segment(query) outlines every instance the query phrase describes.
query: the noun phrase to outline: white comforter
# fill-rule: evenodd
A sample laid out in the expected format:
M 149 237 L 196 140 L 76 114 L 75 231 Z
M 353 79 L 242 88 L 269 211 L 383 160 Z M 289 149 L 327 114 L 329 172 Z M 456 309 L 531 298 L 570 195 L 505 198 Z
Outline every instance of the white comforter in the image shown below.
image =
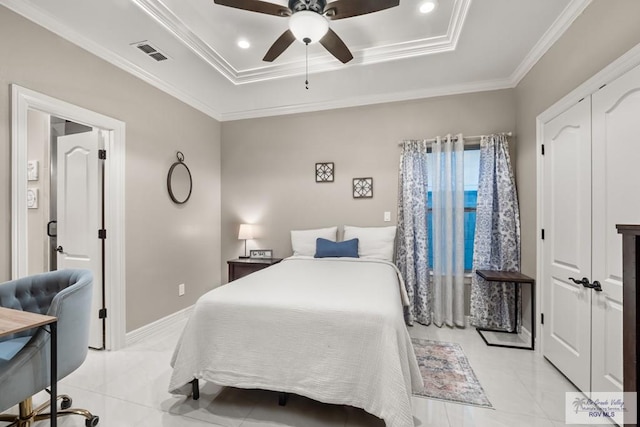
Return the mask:
M 414 426 L 411 408 L 411 391 L 422 387 L 422 381 L 409 335 L 404 322 L 402 305 L 407 298 L 394 265 L 386 262 L 359 259 L 291 257 L 276 265 L 210 291 L 199 299 L 176 347 L 171 363 L 173 371 L 168 391 L 178 394 L 189 394 L 191 379 L 196 378 L 222 385 L 243 388 L 256 388 L 295 393 L 326 403 L 343 404 L 361 408 L 383 419 L 389 427 Z

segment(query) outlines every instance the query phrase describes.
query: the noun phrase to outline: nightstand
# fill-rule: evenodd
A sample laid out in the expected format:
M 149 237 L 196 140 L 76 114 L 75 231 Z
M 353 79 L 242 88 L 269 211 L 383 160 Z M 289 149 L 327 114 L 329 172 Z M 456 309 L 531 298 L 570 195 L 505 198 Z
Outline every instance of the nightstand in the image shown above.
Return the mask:
M 228 281 L 230 282 L 240 278 L 278 263 L 283 260 L 281 258 L 255 259 L 246 258 L 248 259 L 236 259 L 227 261 L 228 265 Z

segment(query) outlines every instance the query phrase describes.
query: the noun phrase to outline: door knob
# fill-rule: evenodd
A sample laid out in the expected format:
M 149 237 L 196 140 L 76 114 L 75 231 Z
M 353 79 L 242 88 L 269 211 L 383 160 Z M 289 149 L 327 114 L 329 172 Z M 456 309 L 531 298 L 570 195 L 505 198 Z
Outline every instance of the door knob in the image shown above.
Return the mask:
M 584 277 L 580 280 L 570 277 L 569 279 L 573 281 L 574 283 L 583 285 L 586 288 L 593 289 L 598 292 L 602 292 L 602 288 L 601 285 L 599 281 L 595 281 L 592 283 L 590 283 L 588 278 Z
M 602 290 L 603 290 L 599 281 L 594 281 L 592 284 L 584 285 L 585 287 L 593 289 L 598 292 L 602 292 Z
M 60 253 L 63 253 L 63 247 L 61 246 L 57 246 L 55 250 Z

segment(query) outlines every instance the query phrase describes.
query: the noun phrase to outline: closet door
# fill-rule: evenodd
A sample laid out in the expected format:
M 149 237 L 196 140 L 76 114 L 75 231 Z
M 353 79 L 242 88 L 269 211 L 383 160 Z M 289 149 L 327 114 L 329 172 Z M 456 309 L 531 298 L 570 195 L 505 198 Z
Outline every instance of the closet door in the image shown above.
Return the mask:
M 622 246 L 621 235 L 617 233 L 616 224 L 640 224 L 640 168 L 638 164 L 640 157 L 640 67 L 637 67 L 600 90 L 592 96 L 593 146 L 593 244 L 592 279 L 601 282 L 602 292 L 593 291 L 592 326 L 593 349 L 592 356 L 592 391 L 623 391 L 622 318 Z
M 542 287 L 544 298 L 543 355 L 577 386 L 584 391 L 590 390 L 591 348 L 591 305 L 592 291 L 571 281 L 570 277 L 580 280 L 584 277 L 591 278 L 591 112 L 590 99 L 586 98 L 545 125 L 543 131 L 545 151 L 544 160 L 544 176 L 543 225 L 545 232 Z

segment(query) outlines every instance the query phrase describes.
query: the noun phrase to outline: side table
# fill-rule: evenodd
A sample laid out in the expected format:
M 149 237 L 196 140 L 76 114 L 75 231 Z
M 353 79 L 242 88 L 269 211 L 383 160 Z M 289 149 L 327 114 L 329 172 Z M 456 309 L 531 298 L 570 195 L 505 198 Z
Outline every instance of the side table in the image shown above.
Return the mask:
M 264 259 L 258 258 L 244 258 L 242 259 L 236 259 L 227 261 L 228 265 L 228 281 L 231 282 L 245 276 L 278 263 L 283 260 L 280 258 L 268 258 Z
M 493 270 L 476 270 L 476 274 L 488 282 L 501 282 L 514 283 L 515 287 L 515 313 L 516 325 L 513 330 L 509 331 L 485 328 L 476 328 L 479 334 L 488 346 L 492 346 L 532 350 L 534 350 L 535 336 L 535 280 L 519 272 L 513 272 Z M 517 324 L 518 316 L 521 315 L 518 310 L 518 306 L 517 302 L 521 293 L 521 285 L 528 282 L 531 286 L 531 341 L 530 346 L 526 346 L 516 345 L 516 340 L 511 340 L 513 344 L 499 343 L 490 343 L 482 332 L 502 333 L 518 335 Z

